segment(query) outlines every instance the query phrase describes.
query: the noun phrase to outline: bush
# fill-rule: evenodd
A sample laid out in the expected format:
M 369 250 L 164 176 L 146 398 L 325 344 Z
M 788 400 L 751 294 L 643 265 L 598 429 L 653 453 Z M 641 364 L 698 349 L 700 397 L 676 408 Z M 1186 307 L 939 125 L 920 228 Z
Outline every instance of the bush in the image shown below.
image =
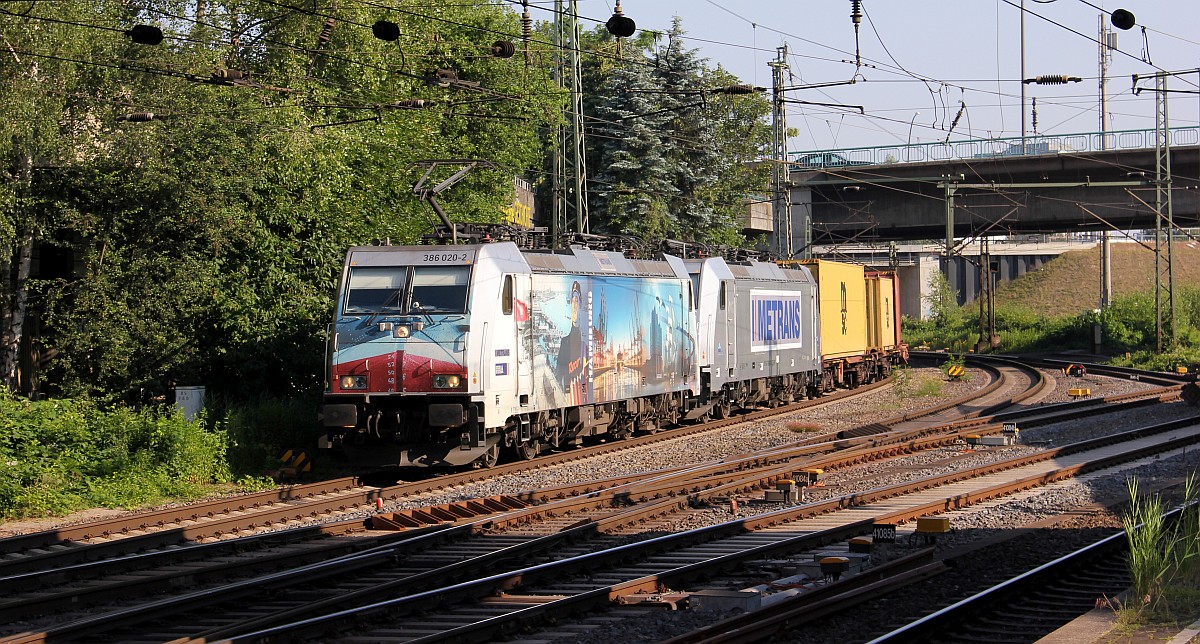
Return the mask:
M 1125 363 L 1160 370 L 1172 370 L 1177 366 L 1188 366 L 1200 363 L 1200 290 L 1184 288 L 1175 292 L 1177 348 L 1162 356 L 1156 356 L 1156 318 L 1153 294 L 1135 294 L 1116 298 L 1110 307 L 1099 313 L 1088 311 L 1077 315 L 1053 317 L 1016 306 L 999 306 L 995 312 L 996 332 L 1000 339 L 1000 350 L 1011 353 L 1074 350 L 1092 351 L 1095 325 L 1101 325 L 1103 347 L 1118 353 L 1130 352 L 1135 358 Z M 917 322 L 906 317 L 903 321 L 903 335 L 911 346 L 921 345 L 961 353 L 974 346 L 980 335 L 979 316 L 976 303 L 950 311 L 947 296 L 936 293 L 928 299 L 934 305 L 934 318 Z
M 941 394 L 943 384 L 941 380 L 923 375 L 916 375 L 906 366 L 895 369 L 892 373 L 893 383 L 893 391 L 898 398 L 904 398 L 936 396 Z
M 65 399 L 35 402 L 0 394 L 0 461 L 6 466 L 0 469 L 0 517 L 13 518 L 64 514 L 87 507 L 134 507 L 167 500 L 196 498 L 212 492 L 212 485 L 228 483 L 231 477 L 226 461 L 226 437 L 222 431 L 205 430 L 199 422 L 187 422 L 175 407 L 99 409 L 87 399 Z
M 306 398 L 290 399 L 263 398 L 251 401 L 230 402 L 210 396 L 206 402 L 207 418 L 213 429 L 221 431 L 229 437 L 229 463 L 231 471 L 238 475 L 258 476 L 280 466 L 278 459 L 285 450 L 294 448 L 307 449 L 315 456 L 316 440 L 318 434 L 316 416 L 317 402 Z

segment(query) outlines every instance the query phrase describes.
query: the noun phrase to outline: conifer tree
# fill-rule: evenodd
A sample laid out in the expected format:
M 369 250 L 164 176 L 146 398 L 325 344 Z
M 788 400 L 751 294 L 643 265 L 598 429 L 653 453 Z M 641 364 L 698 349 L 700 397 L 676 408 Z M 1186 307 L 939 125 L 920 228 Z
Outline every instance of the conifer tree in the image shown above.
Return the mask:
M 674 226 L 668 204 L 678 193 L 673 184 L 666 123 L 673 115 L 661 109 L 658 90 L 646 60 L 637 52 L 625 52 L 626 59 L 606 76 L 598 92 L 600 96 L 589 130 L 597 166 L 593 170 L 591 219 L 593 231 L 630 234 L 650 242 L 664 239 Z

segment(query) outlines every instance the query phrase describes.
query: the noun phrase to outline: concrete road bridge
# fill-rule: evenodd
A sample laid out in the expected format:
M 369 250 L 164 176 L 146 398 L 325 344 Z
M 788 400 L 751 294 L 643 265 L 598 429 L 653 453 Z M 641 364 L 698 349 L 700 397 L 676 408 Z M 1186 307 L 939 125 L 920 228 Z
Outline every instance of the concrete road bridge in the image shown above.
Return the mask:
M 922 302 L 931 272 L 947 272 L 963 303 L 973 300 L 979 291 L 978 263 L 985 237 L 998 280 L 1014 279 L 1069 249 L 1093 246 L 1105 230 L 1115 240 L 1138 236 L 1151 246 L 1159 208 L 1165 213 L 1168 193 L 1177 239 L 1195 239 L 1200 217 L 1200 127 L 1171 129 L 1169 151 L 1170 179 L 1160 183 L 1156 177 L 1159 153 L 1154 130 L 1018 138 L 804 152 L 790 154 L 791 247 L 798 256 L 809 243 L 816 256 L 852 259 L 874 266 L 892 266 L 899 269 L 907 315 L 924 318 Z M 767 233 L 775 249 L 774 226 L 768 205 L 751 214 L 748 234 Z M 953 240 L 947 261 L 947 239 Z
M 1023 235 L 1114 230 L 1154 229 L 1158 195 L 1154 130 L 1043 137 L 1003 139 L 832 150 L 791 154 L 791 246 L 798 255 L 805 246 L 805 227 L 811 225 L 812 244 L 827 245 Z M 1200 225 L 1200 127 L 1171 129 L 1169 190 L 1175 226 L 1192 229 Z

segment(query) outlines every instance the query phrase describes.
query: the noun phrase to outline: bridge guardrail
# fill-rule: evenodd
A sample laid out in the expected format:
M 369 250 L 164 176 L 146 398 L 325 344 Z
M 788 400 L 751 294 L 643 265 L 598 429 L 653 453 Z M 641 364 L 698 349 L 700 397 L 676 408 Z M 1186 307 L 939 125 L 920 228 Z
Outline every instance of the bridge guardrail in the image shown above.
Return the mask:
M 1156 148 L 1157 130 L 1149 129 L 1055 135 L 1039 135 L 1022 137 L 1012 137 L 851 148 L 788 152 L 792 171 L 883 164 L 934 161 L 989 159 L 1046 154 L 1062 154 L 1108 150 Z M 1200 126 L 1170 128 L 1170 146 L 1187 146 L 1200 144 Z

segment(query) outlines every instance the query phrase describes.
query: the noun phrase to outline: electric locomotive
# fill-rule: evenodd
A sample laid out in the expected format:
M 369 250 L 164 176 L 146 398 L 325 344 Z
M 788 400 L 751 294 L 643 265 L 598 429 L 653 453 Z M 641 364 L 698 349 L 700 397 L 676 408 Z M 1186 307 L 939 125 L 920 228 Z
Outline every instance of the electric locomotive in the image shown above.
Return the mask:
M 505 449 L 518 458 L 531 458 L 543 449 L 576 445 L 588 437 L 604 434 L 619 438 L 680 421 L 699 394 L 693 286 L 682 260 L 667 255 L 657 260 L 629 259 L 622 254 L 575 247 L 562 251 L 523 251 L 511 242 L 442 246 L 372 246 L 351 248 L 346 257 L 334 320 L 327 339 L 328 383 L 320 415 L 324 431 L 319 446 L 342 449 L 355 464 L 367 466 L 491 466 Z

